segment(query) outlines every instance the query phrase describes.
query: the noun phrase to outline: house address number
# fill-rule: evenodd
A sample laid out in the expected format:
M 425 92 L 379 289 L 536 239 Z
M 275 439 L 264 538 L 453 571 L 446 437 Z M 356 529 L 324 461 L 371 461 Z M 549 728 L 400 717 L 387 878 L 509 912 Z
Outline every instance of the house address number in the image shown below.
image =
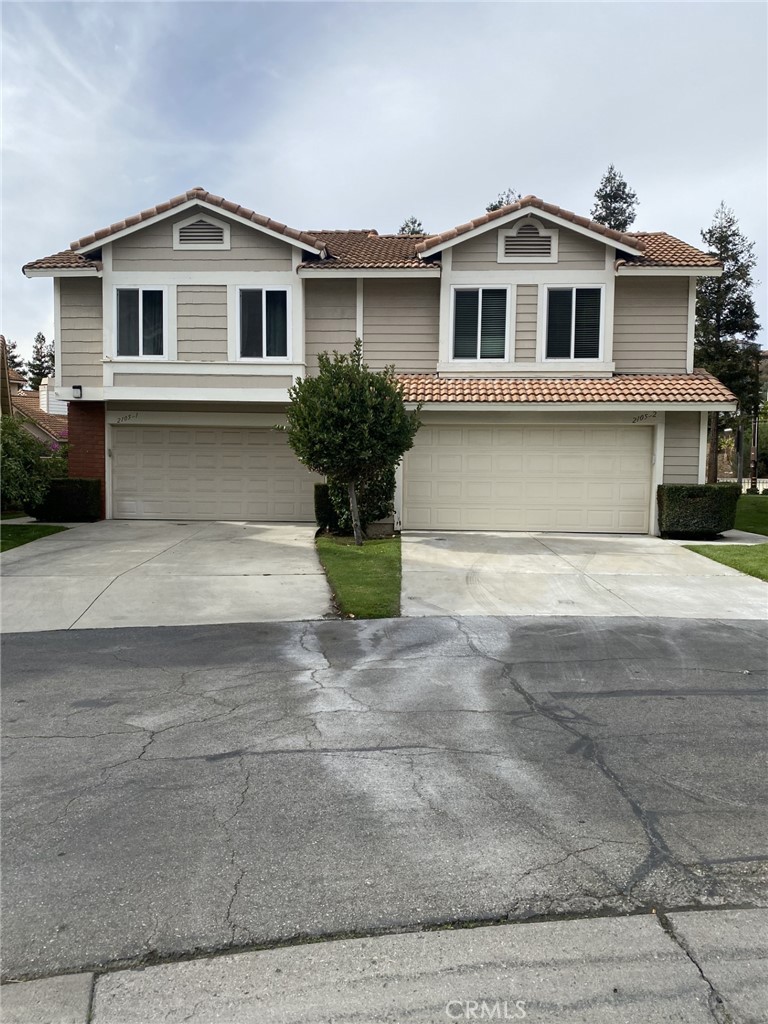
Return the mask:
M 637 415 L 632 418 L 632 423 L 638 423 L 655 420 L 657 417 L 657 412 L 654 411 Z
M 118 417 L 114 423 L 119 424 L 138 420 L 139 416 L 139 412 L 134 412 L 130 413 L 127 413 Z

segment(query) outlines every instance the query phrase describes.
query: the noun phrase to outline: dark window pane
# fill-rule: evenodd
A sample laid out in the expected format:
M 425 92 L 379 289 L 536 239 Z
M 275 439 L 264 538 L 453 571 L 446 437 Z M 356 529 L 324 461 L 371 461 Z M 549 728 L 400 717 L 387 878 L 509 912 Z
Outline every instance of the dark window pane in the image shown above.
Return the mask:
M 506 323 L 507 293 L 505 289 L 483 289 L 482 293 L 481 316 L 481 333 L 480 358 L 488 358 L 503 359 L 505 354 Z
M 454 358 L 477 358 L 477 334 L 478 328 L 479 294 L 478 290 L 460 290 L 455 292 L 454 329 L 454 347 L 453 352 Z
M 266 291 L 266 319 L 267 323 L 266 340 L 266 357 L 287 357 L 287 293 L 282 291 Z
M 572 289 L 550 289 L 548 295 L 548 312 L 546 354 L 546 358 L 571 358 L 571 331 Z
M 249 289 L 240 291 L 240 357 L 255 358 L 263 357 L 262 299 L 262 291 Z
M 118 289 L 117 294 L 117 356 L 139 356 L 139 291 L 135 289 Z
M 163 292 L 158 290 L 144 290 L 142 294 L 142 350 L 144 356 L 163 356 Z
M 576 289 L 575 310 L 574 357 L 586 359 L 590 358 L 595 359 L 599 357 L 600 313 L 601 297 L 600 289 Z

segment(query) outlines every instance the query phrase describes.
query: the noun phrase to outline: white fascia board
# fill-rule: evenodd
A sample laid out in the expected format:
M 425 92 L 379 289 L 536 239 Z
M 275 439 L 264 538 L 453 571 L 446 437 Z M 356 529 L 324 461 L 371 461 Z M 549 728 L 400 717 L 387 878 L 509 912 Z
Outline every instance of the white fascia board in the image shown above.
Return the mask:
M 194 199 L 101 238 L 84 246 L 78 247 L 72 251 L 80 253 L 86 253 L 100 248 L 107 243 L 114 241 L 187 210 L 199 207 L 214 216 L 231 220 L 258 231 L 303 250 L 319 255 L 324 251 L 258 224 L 250 220 L 199 199 Z
M 256 390 L 252 388 L 232 389 L 203 388 L 183 389 L 176 387 L 165 388 L 132 386 L 108 386 L 103 389 L 104 400 L 128 402 L 212 402 L 224 404 L 235 403 L 253 404 L 258 403 L 286 403 L 290 401 L 287 388 L 265 388 Z
M 644 256 L 644 251 L 621 243 L 617 240 L 583 227 L 573 222 L 547 212 L 537 207 L 531 206 L 494 220 L 438 244 L 418 254 L 420 258 L 424 258 L 446 249 L 462 243 L 488 231 L 500 228 L 524 217 L 532 216 L 538 219 L 544 219 L 560 227 L 580 234 L 602 244 L 610 246 L 640 257 Z
M 733 412 L 736 408 L 736 403 L 672 402 L 657 402 L 628 403 L 606 402 L 602 403 L 568 402 L 424 402 L 421 406 L 422 411 L 427 412 L 504 412 L 509 414 L 519 411 L 531 412 L 540 411 L 551 413 L 560 411 L 638 413 L 672 411 L 713 411 Z M 411 401 L 405 401 L 406 409 L 416 409 L 418 403 Z
M 721 277 L 723 272 L 722 268 L 708 267 L 640 267 L 625 264 L 616 268 L 616 275 L 621 276 L 658 276 L 667 277 L 671 276 L 682 277 Z
M 335 270 L 331 269 L 316 270 L 308 268 L 298 269 L 298 276 L 316 279 L 326 277 L 330 279 L 349 278 L 414 278 L 418 279 L 427 278 L 437 278 L 441 276 L 440 268 L 426 270 L 418 268 L 386 269 L 356 269 L 352 268 Z
M 102 271 L 96 268 L 83 267 L 82 269 L 66 269 L 60 268 L 23 270 L 23 274 L 28 278 L 40 278 L 49 277 L 54 278 L 61 277 L 102 276 Z

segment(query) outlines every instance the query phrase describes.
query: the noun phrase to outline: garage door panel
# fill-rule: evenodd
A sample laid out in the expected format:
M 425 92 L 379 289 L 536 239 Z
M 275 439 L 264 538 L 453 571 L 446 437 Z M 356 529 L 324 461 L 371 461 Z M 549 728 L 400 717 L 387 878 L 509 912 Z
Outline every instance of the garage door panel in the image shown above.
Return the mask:
M 404 470 L 404 527 L 414 529 L 450 529 L 546 530 L 647 533 L 651 490 L 651 458 L 653 431 L 650 427 L 548 424 L 531 426 L 434 427 L 424 428 L 417 434 L 413 451 L 406 456 Z M 466 440 L 462 449 L 455 446 L 458 433 Z
M 313 486 L 320 478 L 308 472 L 298 461 L 289 448 L 284 434 L 265 428 L 116 427 L 111 430 L 113 513 L 117 518 L 172 519 L 213 519 L 310 522 L 314 520 Z

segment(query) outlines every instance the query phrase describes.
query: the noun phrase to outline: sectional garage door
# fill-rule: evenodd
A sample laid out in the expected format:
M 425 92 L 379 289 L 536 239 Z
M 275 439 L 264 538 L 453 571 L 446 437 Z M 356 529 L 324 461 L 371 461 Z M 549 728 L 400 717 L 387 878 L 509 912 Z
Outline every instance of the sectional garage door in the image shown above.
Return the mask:
M 319 478 L 312 475 L 299 463 L 280 432 L 263 428 L 220 428 L 137 426 L 116 426 L 111 429 L 113 513 L 114 518 L 277 521 L 310 522 L 314 520 L 313 485 Z
M 646 427 L 550 425 L 523 426 L 428 426 L 418 432 L 413 450 L 406 456 L 404 467 L 403 527 L 414 529 L 605 532 L 612 533 L 648 533 L 652 450 L 652 429 Z

